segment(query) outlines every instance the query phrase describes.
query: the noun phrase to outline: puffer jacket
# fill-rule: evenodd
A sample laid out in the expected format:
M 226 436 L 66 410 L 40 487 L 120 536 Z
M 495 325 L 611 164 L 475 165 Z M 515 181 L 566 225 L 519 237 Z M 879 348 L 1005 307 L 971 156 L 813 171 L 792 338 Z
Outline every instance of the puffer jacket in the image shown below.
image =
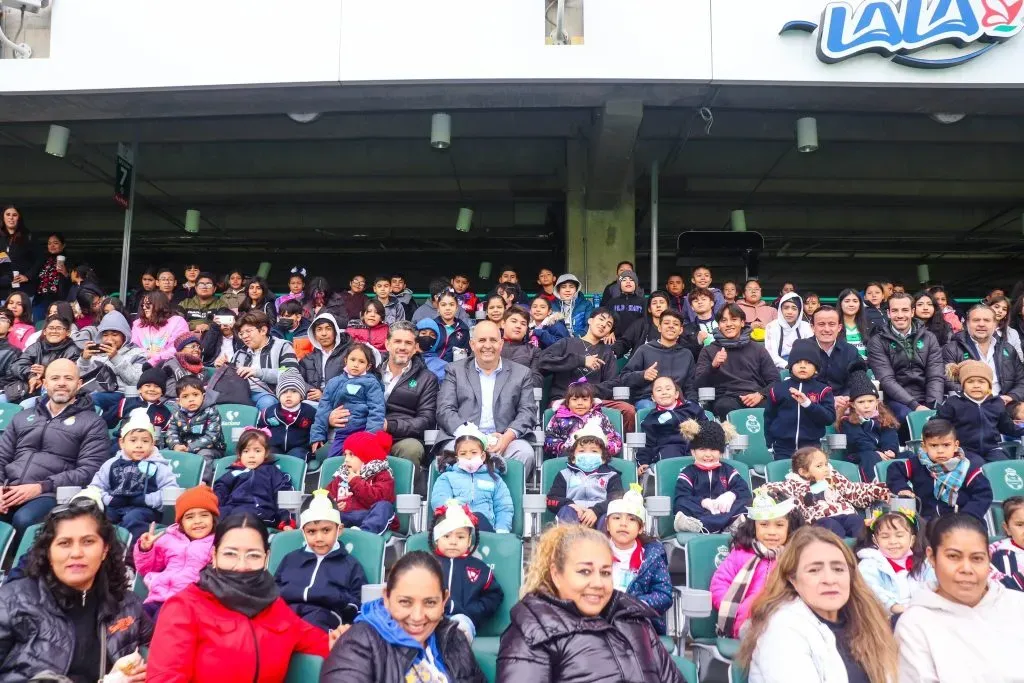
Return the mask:
M 213 489 L 218 498 L 221 518 L 225 518 L 233 512 L 242 511 L 252 512 L 267 524 L 275 526 L 289 517 L 289 511 L 277 507 L 277 492 L 293 490 L 293 485 L 289 476 L 270 462 L 266 462 L 251 471 L 236 460 L 214 484 Z
M 463 505 L 468 505 L 473 512 L 486 518 L 492 525 L 495 530 L 511 531 L 514 511 L 511 494 L 506 484 L 496 473 L 492 475 L 485 466 L 471 474 L 453 465 L 445 470 L 437 479 L 431 489 L 430 501 L 431 509 L 436 509 L 445 505 L 449 499 L 458 499 Z
M 702 407 L 696 401 L 688 400 L 670 408 L 655 406 L 642 421 L 640 429 L 646 436 L 646 446 L 637 451 L 636 458 L 637 465 L 650 465 L 664 459 L 675 457 L 686 457 L 690 455 L 689 442 L 680 431 L 680 426 L 684 421 L 692 419 L 701 424 L 706 423 L 708 419 Z
M 26 381 L 30 378 L 32 364 L 46 366 L 53 361 L 62 358 L 77 361 L 81 354 L 81 350 L 71 337 L 56 345 L 52 345 L 41 337 L 38 341 L 27 346 L 22 354 L 11 364 L 9 374 Z
M 857 552 L 859 572 L 888 613 L 895 605 L 908 606 L 912 597 L 916 592 L 929 589 L 929 583 L 934 581 L 935 575 L 931 565 L 925 562 L 919 576 L 911 576 L 910 571 L 896 572 L 888 558 L 878 548 L 865 548 Z
M 356 321 L 351 321 L 346 330 L 347 335 L 355 342 L 366 344 L 382 352 L 386 350 L 385 345 L 389 329 L 387 325 L 382 323 L 372 328 L 368 327 L 357 319 Z
M 539 349 L 543 350 L 563 339 L 569 336 L 568 329 L 563 321 L 564 316 L 560 313 L 551 313 L 539 325 L 535 325 L 531 331 L 531 338 L 536 341 Z
M 112 358 L 104 354 L 96 354 L 87 360 L 83 357 L 76 359 L 80 375 L 84 376 L 105 366 L 112 370 L 117 379 L 118 391 L 128 397 L 138 396 L 137 384 L 147 361 L 145 352 L 130 341 L 131 331 L 126 319 L 120 312 L 113 311 L 104 316 L 97 329 L 97 336 L 101 337 L 104 331 L 114 331 L 123 335 L 125 340 L 124 344 Z
M 621 474 L 609 464 L 603 464 L 591 472 L 585 472 L 572 463 L 567 463 L 565 468 L 556 475 L 546 496 L 547 509 L 551 514 L 556 514 L 568 505 L 577 505 L 591 510 L 599 517 L 605 515 L 609 501 L 619 498 L 623 495 L 623 484 Z
M 345 352 L 351 340 L 349 336 L 339 325 L 334 315 L 328 312 L 321 312 L 311 323 L 308 332 L 308 337 L 314 350 L 303 358 L 299 363 L 299 369 L 304 379 L 309 386 L 323 390 L 329 380 L 341 374 L 345 365 Z M 330 353 L 325 354 L 323 347 L 315 338 L 314 329 L 319 323 L 327 321 L 334 326 L 336 343 Z
M 34 409 L 18 412 L 0 437 L 0 467 L 9 484 L 41 483 L 44 494 L 52 495 L 60 486 L 87 486 L 97 471 L 109 457 L 110 447 L 106 424 L 96 411 L 89 395 L 80 395 L 57 416 L 51 417 L 46 401 L 39 401 Z
M 996 378 L 999 383 L 999 395 L 1010 395 L 1016 401 L 1024 401 L 1024 368 L 1013 347 L 1003 338 L 994 337 L 992 342 L 995 346 L 993 356 Z M 951 339 L 942 349 L 942 357 L 944 364 L 961 362 L 968 359 L 981 360 L 977 346 L 969 336 L 968 332 L 964 330 L 953 335 Z M 946 379 L 946 392 L 959 391 L 961 388 L 958 382 Z
M 11 343 L 13 336 L 9 333 L 7 337 L 0 338 L 0 382 L 5 382 L 9 379 L 8 377 L 10 369 L 14 362 L 20 356 L 21 352 L 18 348 Z
M 588 327 L 588 321 L 594 309 L 593 305 L 589 299 L 581 293 L 578 293 L 570 302 L 560 301 L 558 312 L 562 313 L 565 324 L 571 336 L 576 337 L 580 337 L 587 333 Z
M 343 634 L 323 665 L 320 679 L 321 683 L 381 683 L 419 680 L 408 676 L 416 661 L 426 656 L 424 647 L 407 634 L 390 616 L 379 599 L 367 604 L 353 626 Z M 485 683 L 485 679 L 468 643 L 455 622 L 445 618 L 438 624 L 428 644 L 431 649 L 431 656 L 442 661 L 449 683 Z
M 525 681 L 572 681 L 576 683 L 632 683 L 652 681 L 663 683 L 684 683 L 682 675 L 661 643 L 650 621 L 657 616 L 654 610 L 630 596 L 615 590 L 607 607 L 599 617 L 584 617 L 573 603 L 544 593 L 532 593 L 525 596 L 511 611 L 511 624 L 502 635 L 499 648 L 497 683 L 521 683 Z
M 43 580 L 28 577 L 5 583 L 0 590 L 0 679 L 6 683 L 22 683 L 45 671 L 65 674 L 70 666 L 75 644 L 75 629 L 71 620 L 60 607 L 56 597 Z M 152 623 L 143 612 L 141 600 L 129 591 L 118 605 L 111 599 L 98 605 L 99 622 L 107 631 L 107 662 L 110 667 L 121 657 L 149 644 L 153 630 Z M 77 593 L 64 598 L 69 601 L 77 597 Z
M 138 462 L 136 467 L 144 473 L 141 491 L 128 493 L 117 487 L 127 488 L 131 481 L 117 481 L 112 474 L 115 464 L 121 461 L 131 461 L 124 454 L 123 450 L 119 450 L 116 456 L 106 461 L 94 476 L 90 485 L 100 489 L 104 506 L 116 508 L 123 508 L 124 504 L 113 504 L 115 496 L 144 496 L 145 506 L 157 510 L 161 509 L 163 502 L 162 492 L 165 488 L 177 486 L 177 478 L 169 461 L 165 459 L 155 445 L 153 451 L 146 459 Z
M 622 448 L 622 438 L 615 430 L 607 416 L 602 411 L 598 400 L 590 411 L 582 416 L 576 414 L 563 403 L 556 411 L 550 422 L 545 427 L 544 451 L 545 457 L 551 458 L 564 456 L 568 456 L 569 440 L 573 433 L 584 427 L 592 419 L 597 419 L 606 438 L 606 445 L 608 450 L 613 456 L 618 454 Z
M 328 653 L 328 638 L 327 633 L 303 621 L 279 598 L 251 619 L 240 612 L 229 609 L 211 593 L 192 584 L 166 602 L 161 609 L 148 663 L 147 683 L 279 683 L 285 679 L 292 654 L 302 653 L 325 657 Z
M 421 354 L 417 353 L 411 358 L 409 367 L 392 389 L 385 402 L 385 417 L 388 432 L 395 441 L 406 438 L 423 439 L 424 431 L 435 428 L 435 416 L 439 385 L 437 376 L 430 370 Z M 385 365 L 381 364 L 380 371 L 384 371 Z
M 225 443 L 222 430 L 220 415 L 215 406 L 206 406 L 193 413 L 189 413 L 181 408 L 175 411 L 168 422 L 165 434 L 165 444 L 168 449 L 172 449 L 178 445 L 185 445 L 190 453 L 195 453 L 202 449 L 225 450 Z
M 344 406 L 351 414 L 346 428 L 348 432 L 357 430 L 374 432 L 382 430 L 385 417 L 385 408 L 383 388 L 379 379 L 374 374 L 369 374 L 353 377 L 343 373 L 329 381 L 318 404 L 314 424 L 310 434 L 310 442 L 326 442 L 329 428 L 328 421 L 330 413 L 339 406 Z
M 788 473 L 782 482 L 770 482 L 766 484 L 767 491 L 778 499 L 792 498 L 803 515 L 806 523 L 812 524 L 823 518 L 843 515 L 858 514 L 858 509 L 865 509 L 876 501 L 887 502 L 890 497 L 890 492 L 883 483 L 852 482 L 830 466 L 830 473 L 827 477 L 828 489 L 822 494 L 810 494 L 811 482 L 794 472 Z
M 210 563 L 214 537 L 212 533 L 204 538 L 193 541 L 183 532 L 178 524 L 173 524 L 160 536 L 149 551 L 142 551 L 137 543 L 134 548 L 133 555 L 137 572 L 143 576 L 143 580 L 149 591 L 145 603 L 163 603 L 197 581 L 201 570 Z
M 895 401 L 903 404 L 913 410 L 922 404 L 932 408 L 941 401 L 945 393 L 945 373 L 942 352 L 934 335 L 915 322 L 910 333 L 915 351 L 912 359 L 908 356 L 888 325 L 878 330 L 869 343 L 868 363 L 887 401 Z
M 712 605 L 716 610 L 720 609 L 722 603 L 736 576 L 755 555 L 754 551 L 735 546 L 717 568 L 712 576 L 709 589 L 712 596 Z M 762 559 L 755 568 L 746 592 L 737 611 L 732 633 L 727 635 L 733 638 L 739 638 L 740 628 L 749 618 L 753 603 L 763 590 L 769 575 L 777 561 L 773 559 Z
M 673 599 L 673 585 L 668 569 L 666 552 L 660 541 L 654 540 L 642 545 L 639 544 L 635 553 L 639 553 L 640 567 L 625 593 L 642 602 L 653 609 L 659 616 L 651 620 L 658 635 L 666 635 L 666 622 L 664 616 L 672 605 Z

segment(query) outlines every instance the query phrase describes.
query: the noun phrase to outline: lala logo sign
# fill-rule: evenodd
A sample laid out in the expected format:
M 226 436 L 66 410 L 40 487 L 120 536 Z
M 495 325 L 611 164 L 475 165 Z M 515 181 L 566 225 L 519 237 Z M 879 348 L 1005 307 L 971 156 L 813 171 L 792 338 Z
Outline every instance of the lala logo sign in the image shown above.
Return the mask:
M 937 69 L 953 67 L 971 61 L 1018 34 L 1024 26 L 1024 0 L 865 0 L 855 7 L 850 2 L 831 2 L 824 8 L 820 26 L 808 21 L 791 21 L 784 25 L 780 33 L 791 31 L 818 32 L 817 56 L 823 63 L 832 64 L 866 53 L 879 54 L 902 66 Z M 959 54 L 931 57 L 917 53 L 940 45 L 952 45 L 960 50 Z

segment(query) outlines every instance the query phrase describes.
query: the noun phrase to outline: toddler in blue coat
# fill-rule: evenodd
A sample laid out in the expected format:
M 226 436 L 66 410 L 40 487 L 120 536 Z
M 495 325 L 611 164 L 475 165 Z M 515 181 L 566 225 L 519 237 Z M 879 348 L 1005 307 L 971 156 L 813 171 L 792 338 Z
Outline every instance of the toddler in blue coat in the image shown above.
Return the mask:
M 310 434 L 310 449 L 314 453 L 327 441 L 329 428 L 328 419 L 333 409 L 344 406 L 350 414 L 346 425 L 336 431 L 330 450 L 330 458 L 342 455 L 344 439 L 349 435 L 362 431 L 376 432 L 384 430 L 385 403 L 383 386 L 375 371 L 375 352 L 367 345 L 360 343 L 352 343 L 345 353 L 345 367 L 343 373 L 328 381 L 318 405 L 314 424 Z
M 445 615 L 456 622 L 471 643 L 481 623 L 496 613 L 504 598 L 504 594 L 489 565 L 473 555 L 479 541 L 479 536 L 476 526 L 477 518 L 468 507 L 453 498 L 436 511 L 432 521 L 433 529 L 428 535 L 433 550 L 441 564 L 449 597 L 444 609 Z
M 345 551 L 338 539 L 342 529 L 339 512 L 328 497 L 325 489 L 314 491 L 308 506 L 300 515 L 300 525 L 306 542 L 303 548 L 293 551 L 284 557 L 275 573 L 275 580 L 282 599 L 304 620 L 326 631 L 330 631 L 353 621 L 360 609 L 362 586 L 367 583 L 365 573 L 358 561 Z
M 430 501 L 431 508 L 435 509 L 446 505 L 449 500 L 456 499 L 461 503 L 468 506 L 478 518 L 478 530 L 505 533 L 511 532 L 514 510 L 511 494 L 507 486 L 495 470 L 495 462 L 486 450 L 488 439 L 475 424 L 466 422 L 455 430 L 453 447 L 454 451 L 445 452 L 438 462 L 438 468 L 441 473 L 431 488 Z
M 845 459 L 858 465 L 863 481 L 870 482 L 876 479 L 875 471 L 877 463 L 894 459 L 900 454 L 900 447 L 898 434 L 899 424 L 892 412 L 879 400 L 877 390 L 865 372 L 857 371 L 850 374 L 848 385 L 849 404 L 836 423 L 837 432 L 847 436 Z
M 835 421 L 836 417 L 833 391 L 829 385 L 814 378 L 821 358 L 817 350 L 796 344 L 788 358 L 791 377 L 772 384 L 768 389 L 764 415 L 766 440 L 776 460 L 790 459 L 800 447 L 819 445 L 827 427 Z
M 235 512 L 246 511 L 251 512 L 261 519 L 268 527 L 282 529 L 294 525 L 287 510 L 278 509 L 277 492 L 294 490 L 289 476 L 274 465 L 271 453 L 268 436 L 264 430 L 248 426 L 240 436 L 236 448 L 239 457 L 215 483 L 213 489 L 217 496 L 222 517 L 226 517 Z
M 702 533 L 720 533 L 730 529 L 740 520 L 740 516 L 752 502 L 752 493 L 744 477 L 731 465 L 721 461 L 726 445 L 737 434 L 731 424 L 709 421 L 702 424 L 690 419 L 679 428 L 689 440 L 694 463 L 682 469 L 677 479 L 673 498 L 674 527 L 677 532 Z

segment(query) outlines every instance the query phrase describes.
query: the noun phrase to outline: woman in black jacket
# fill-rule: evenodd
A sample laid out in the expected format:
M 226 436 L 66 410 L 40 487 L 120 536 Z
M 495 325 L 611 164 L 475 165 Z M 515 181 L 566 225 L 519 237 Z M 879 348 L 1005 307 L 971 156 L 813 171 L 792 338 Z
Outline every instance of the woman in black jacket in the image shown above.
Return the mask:
M 24 220 L 16 206 L 8 204 L 3 209 L 2 214 L 3 237 L 7 240 L 3 250 L 8 260 L 0 260 L 2 267 L 0 274 L 0 290 L 8 291 L 14 281 L 32 294 L 28 284 L 36 279 L 41 263 Z M 13 277 L 13 272 L 18 272 L 18 277 Z
M 580 683 L 634 683 L 640 681 L 683 683 L 683 676 L 660 641 L 650 620 L 657 616 L 650 607 L 613 588 L 612 575 L 613 558 L 607 538 L 596 530 L 576 525 L 559 525 L 547 531 L 541 538 L 527 575 L 523 599 L 511 611 L 511 624 L 502 635 L 499 648 L 497 683 L 558 683 L 565 680 Z
M 427 552 L 417 551 L 405 554 L 389 572 L 383 598 L 363 605 L 361 614 L 340 638 L 322 668 L 320 683 L 376 683 L 380 681 L 445 680 L 449 683 L 484 683 L 485 679 L 465 637 L 454 622 L 444 616 L 444 606 L 448 598 L 439 562 Z M 438 678 L 438 672 L 447 678 Z
M 27 556 L 24 578 L 5 583 L 0 590 L 0 679 L 7 683 L 25 682 L 45 671 L 60 673 L 76 683 L 96 682 L 115 668 L 125 671 L 133 665 L 126 679 L 131 683 L 145 683 L 146 665 L 136 651 L 150 642 L 152 625 L 142 609 L 141 601 L 130 589 L 123 558 L 124 548 L 116 538 L 115 527 L 106 517 L 96 500 L 81 493 L 68 504 L 52 508 Z

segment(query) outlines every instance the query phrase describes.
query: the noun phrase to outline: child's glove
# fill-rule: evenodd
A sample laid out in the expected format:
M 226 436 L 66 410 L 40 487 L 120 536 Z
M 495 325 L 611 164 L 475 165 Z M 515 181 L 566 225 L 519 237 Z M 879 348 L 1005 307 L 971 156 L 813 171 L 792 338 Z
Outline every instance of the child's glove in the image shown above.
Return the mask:
M 277 526 L 278 531 L 282 531 L 296 529 L 297 527 L 294 519 L 289 518 L 281 521 Z
M 719 514 L 724 514 L 730 511 L 736 500 L 736 496 L 733 492 L 727 491 L 719 496 L 714 502 L 716 506 L 716 512 Z
M 713 514 L 717 513 L 716 512 L 716 503 L 714 499 L 706 498 L 701 501 L 701 506 Z

